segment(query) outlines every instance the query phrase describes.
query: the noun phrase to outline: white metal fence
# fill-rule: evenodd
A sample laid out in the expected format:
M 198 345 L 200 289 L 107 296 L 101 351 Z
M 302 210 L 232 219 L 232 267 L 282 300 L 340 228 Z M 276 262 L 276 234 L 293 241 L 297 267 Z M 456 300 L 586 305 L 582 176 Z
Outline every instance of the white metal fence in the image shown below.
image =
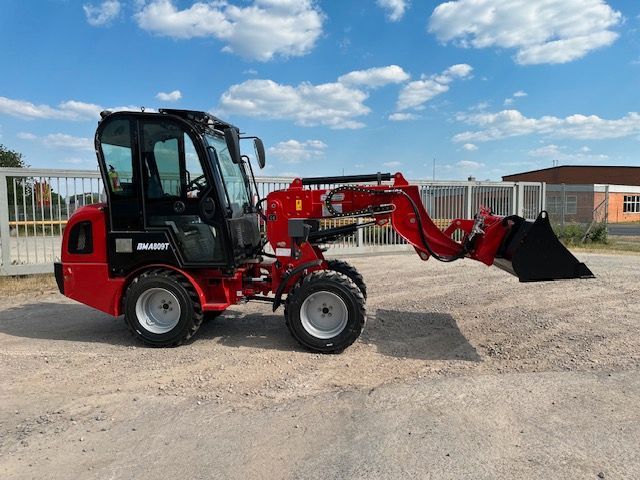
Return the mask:
M 53 262 L 60 258 L 61 234 L 70 216 L 81 206 L 99 201 L 103 188 L 99 173 L 90 171 L 0 168 L 0 275 L 19 275 L 51 272 Z M 471 218 L 483 205 L 499 215 L 517 214 L 532 219 L 545 207 L 544 184 L 524 182 L 450 182 L 412 181 L 420 187 L 421 198 L 428 212 L 437 225 L 444 229 L 453 218 Z M 367 227 L 331 246 L 330 253 L 360 253 L 401 250 L 408 247 L 389 225 Z M 262 177 L 257 180 L 261 198 L 272 191 L 286 188 L 293 179 L 280 177 Z M 329 219 L 325 223 L 327 227 L 340 225 L 345 220 Z M 330 185 L 319 185 L 311 188 L 326 188 Z

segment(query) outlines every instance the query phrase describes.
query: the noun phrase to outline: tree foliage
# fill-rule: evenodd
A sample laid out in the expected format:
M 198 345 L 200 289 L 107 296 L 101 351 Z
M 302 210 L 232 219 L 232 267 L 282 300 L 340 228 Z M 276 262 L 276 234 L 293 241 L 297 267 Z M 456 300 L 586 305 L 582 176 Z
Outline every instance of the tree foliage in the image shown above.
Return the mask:
M 0 167 L 19 168 L 27 168 L 29 167 L 24 160 L 21 153 L 11 150 L 0 144 Z M 15 191 L 14 190 L 14 182 L 11 178 L 7 178 L 7 184 L 8 196 L 10 203 L 17 202 L 26 194 L 28 195 L 30 191 L 30 188 L 27 181 L 16 182 Z
M 29 167 L 23 159 L 21 153 L 7 149 L 4 145 L 0 144 L 0 167 L 25 168 Z

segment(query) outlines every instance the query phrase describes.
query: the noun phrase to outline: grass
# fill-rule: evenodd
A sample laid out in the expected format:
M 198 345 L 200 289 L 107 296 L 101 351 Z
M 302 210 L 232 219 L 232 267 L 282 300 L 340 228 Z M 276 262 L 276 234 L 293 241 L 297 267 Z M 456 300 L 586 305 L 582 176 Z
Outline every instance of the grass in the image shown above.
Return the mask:
M 606 253 L 625 253 L 640 254 L 640 237 L 636 236 L 609 236 L 607 243 L 597 243 L 575 244 L 567 245 L 569 249 L 580 251 Z
M 31 275 L 7 277 L 0 277 L 0 295 L 7 296 L 26 293 L 27 294 L 41 293 L 57 289 L 55 278 L 52 274 L 43 274 L 39 275 Z

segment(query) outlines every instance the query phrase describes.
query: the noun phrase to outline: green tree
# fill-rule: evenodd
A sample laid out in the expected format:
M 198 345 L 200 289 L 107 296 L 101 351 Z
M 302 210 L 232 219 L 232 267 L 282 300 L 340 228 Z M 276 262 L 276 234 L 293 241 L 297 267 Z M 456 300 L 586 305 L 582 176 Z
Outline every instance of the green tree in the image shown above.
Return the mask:
M 27 168 L 30 166 L 25 162 L 21 153 L 11 150 L 0 144 L 0 167 L 19 168 Z M 8 197 L 10 205 L 15 201 L 19 202 L 25 192 L 28 196 L 30 192 L 30 185 L 26 180 L 16 181 L 16 190 L 14 193 L 14 184 L 13 179 L 8 177 L 7 182 Z
M 4 145 L 0 144 L 0 167 L 25 168 L 29 167 L 28 166 L 23 159 L 21 153 L 7 149 Z

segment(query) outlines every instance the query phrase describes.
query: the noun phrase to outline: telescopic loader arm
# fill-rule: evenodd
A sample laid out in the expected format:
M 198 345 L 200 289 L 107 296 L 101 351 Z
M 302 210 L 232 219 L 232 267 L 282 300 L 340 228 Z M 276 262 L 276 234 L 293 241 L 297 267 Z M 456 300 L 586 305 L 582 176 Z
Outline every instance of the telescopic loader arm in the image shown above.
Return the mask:
M 329 177 L 314 179 L 295 179 L 287 189 L 270 193 L 267 198 L 267 237 L 279 258 L 310 259 L 321 254 L 318 245 L 354 233 L 362 224 L 353 223 L 342 227 L 321 230 L 318 219 L 368 217 L 374 219 L 372 223 L 382 226 L 390 222 L 396 232 L 414 247 L 421 259 L 426 260 L 432 257 L 445 263 L 467 257 L 489 265 L 495 265 L 518 277 L 522 282 L 594 277 L 591 271 L 574 257 L 559 241 L 551 229 L 547 213 L 542 211 L 534 223 L 517 216 L 504 217 L 493 215 L 487 208 L 478 212 L 473 220 L 456 218 L 443 232 L 432 220 L 422 204 L 418 186 L 410 185 L 400 173 L 347 177 Z M 332 183 L 385 180 L 393 178 L 393 183 L 389 185 L 376 184 L 359 186 L 351 184 L 328 189 L 311 189 L 304 186 Z M 457 231 L 462 231 L 462 241 L 456 241 L 453 237 Z

